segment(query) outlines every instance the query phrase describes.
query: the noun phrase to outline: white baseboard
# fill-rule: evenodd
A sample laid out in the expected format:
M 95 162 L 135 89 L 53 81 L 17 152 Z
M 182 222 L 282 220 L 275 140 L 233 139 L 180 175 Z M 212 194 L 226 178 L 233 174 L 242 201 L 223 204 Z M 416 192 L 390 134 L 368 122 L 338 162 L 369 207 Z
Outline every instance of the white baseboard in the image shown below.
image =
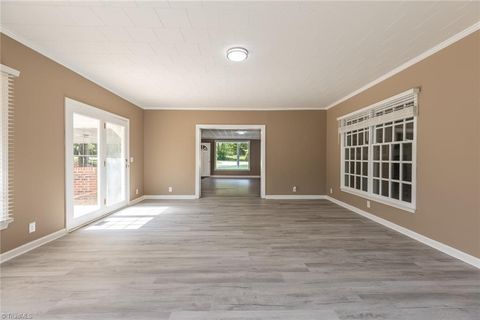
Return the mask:
M 211 175 L 210 178 L 237 178 L 235 179 L 242 178 L 260 178 L 260 176 L 258 175 Z
M 398 225 L 394 223 L 362 210 L 358 208 L 336 199 L 329 196 L 325 196 L 325 200 L 326 199 L 334 203 L 369 219 L 409 237 L 425 244 L 446 254 L 463 261 L 475 267 L 480 269 L 480 259 L 464 252 L 437 241 L 429 238 L 404 227 Z
M 311 200 L 326 199 L 325 197 L 327 196 L 323 195 L 266 195 L 265 199 L 282 200 Z
M 141 196 L 139 197 L 134 199 L 130 201 L 129 200 L 128 206 L 131 206 L 136 204 L 144 200 L 145 200 L 145 196 Z
M 196 199 L 196 196 L 194 195 L 147 195 L 143 196 L 145 200 L 187 200 Z
M 62 229 L 35 240 L 20 246 L 4 253 L 0 254 L 0 263 L 5 262 L 18 256 L 34 249 L 43 245 L 59 238 L 67 234 L 67 229 Z

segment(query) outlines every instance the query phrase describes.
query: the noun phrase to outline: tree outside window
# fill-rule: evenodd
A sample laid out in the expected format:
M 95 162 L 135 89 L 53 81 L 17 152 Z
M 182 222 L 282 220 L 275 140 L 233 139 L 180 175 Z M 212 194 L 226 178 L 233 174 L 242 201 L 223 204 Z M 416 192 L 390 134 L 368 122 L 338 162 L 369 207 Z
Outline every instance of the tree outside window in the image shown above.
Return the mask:
M 215 166 L 215 170 L 229 170 L 250 171 L 250 141 L 216 141 L 216 149 Z

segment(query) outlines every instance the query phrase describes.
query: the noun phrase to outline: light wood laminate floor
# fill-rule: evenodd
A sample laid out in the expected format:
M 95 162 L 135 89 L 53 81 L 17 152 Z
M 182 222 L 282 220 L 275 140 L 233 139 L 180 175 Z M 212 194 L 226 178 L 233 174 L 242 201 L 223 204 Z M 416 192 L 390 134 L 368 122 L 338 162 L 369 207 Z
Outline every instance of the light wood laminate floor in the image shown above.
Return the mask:
M 197 200 L 145 201 L 3 264 L 1 268 L 1 304 L 3 313 L 31 313 L 34 319 L 103 319 L 235 320 L 402 319 L 446 319 L 450 320 L 477 319 L 480 312 L 480 273 L 477 269 L 324 200 L 306 201 L 284 201 L 237 197 L 233 198 L 204 198 Z
M 260 178 L 230 178 L 207 177 L 202 178 L 201 183 L 202 197 L 260 197 Z

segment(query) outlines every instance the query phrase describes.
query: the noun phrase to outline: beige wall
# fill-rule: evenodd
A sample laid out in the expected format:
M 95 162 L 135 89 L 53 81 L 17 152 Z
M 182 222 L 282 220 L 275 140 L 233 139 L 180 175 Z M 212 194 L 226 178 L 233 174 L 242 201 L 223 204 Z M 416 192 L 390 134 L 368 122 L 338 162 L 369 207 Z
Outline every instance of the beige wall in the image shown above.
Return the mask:
M 250 170 L 215 170 L 216 141 L 220 141 L 221 139 L 216 140 L 214 139 L 203 139 L 200 141 L 210 143 L 211 145 L 210 151 L 211 151 L 210 159 L 211 159 L 210 163 L 211 175 L 226 176 L 261 176 L 261 170 L 260 166 L 261 160 L 261 140 L 237 139 L 235 141 L 249 141 L 250 145 L 250 153 L 249 158 Z
M 64 170 L 65 166 L 64 129 L 64 98 L 69 97 L 126 117 L 130 119 L 130 154 L 136 159 L 131 168 L 131 197 L 135 199 L 135 188 L 139 188 L 140 194 L 143 194 L 143 110 L 73 72 L 2 34 L 1 39 L 1 63 L 20 71 L 21 75 L 15 81 L 15 125 L 15 157 L 14 168 L 15 199 L 14 222 L 1 232 L 1 251 L 4 252 L 61 229 L 65 228 L 65 179 Z M 28 223 L 36 221 L 37 232 L 28 235 Z
M 327 111 L 327 188 L 333 187 L 334 191 L 333 197 L 436 240 L 480 258 L 480 116 L 480 32 L 471 35 L 375 86 Z M 371 210 L 366 208 L 366 201 L 360 197 L 344 193 L 339 190 L 339 159 L 340 153 L 338 139 L 336 118 L 413 87 L 420 87 L 417 150 L 417 211 L 413 214 L 378 203 L 372 202 Z
M 241 112 L 231 111 L 163 111 L 146 110 L 144 114 L 145 162 L 144 190 L 147 195 L 163 195 L 168 194 L 168 185 L 173 187 L 173 194 L 184 195 L 193 195 L 195 191 L 195 124 L 251 124 L 266 125 L 266 195 L 281 195 L 292 194 L 292 185 L 297 185 L 297 194 L 325 194 L 325 111 L 245 111 Z
M 195 190 L 195 124 L 266 124 L 266 190 L 269 195 L 292 195 L 292 186 L 297 185 L 298 195 L 307 194 L 320 195 L 333 188 L 333 197 L 480 258 L 480 61 L 480 33 L 477 32 L 379 84 L 326 111 L 144 111 L 56 63 L 3 35 L 1 39 L 1 62 L 22 72 L 15 84 L 16 130 L 15 169 L 15 220 L 8 229 L 1 232 L 1 251 L 3 252 L 63 228 L 65 224 L 64 173 L 64 97 L 70 97 L 131 119 L 130 153 L 136 158 L 131 168 L 131 197 L 135 198 L 135 188 L 139 188 L 141 194 L 161 195 L 168 194 L 167 186 L 174 186 L 173 194 L 192 195 Z M 422 88 L 419 99 L 420 113 L 418 120 L 417 212 L 413 214 L 374 202 L 368 210 L 365 199 L 339 191 L 339 149 L 336 118 L 405 90 L 418 86 Z M 37 232 L 28 235 L 28 222 L 37 221 Z

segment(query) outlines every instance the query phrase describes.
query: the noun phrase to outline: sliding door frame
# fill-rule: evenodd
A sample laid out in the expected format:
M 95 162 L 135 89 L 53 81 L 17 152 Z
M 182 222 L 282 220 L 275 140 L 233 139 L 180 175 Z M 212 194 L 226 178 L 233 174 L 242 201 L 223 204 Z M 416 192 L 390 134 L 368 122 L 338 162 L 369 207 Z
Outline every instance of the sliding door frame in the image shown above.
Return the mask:
M 84 103 L 66 97 L 65 100 L 65 220 L 65 226 L 68 231 L 72 231 L 89 223 L 109 214 L 114 211 L 126 206 L 130 200 L 130 155 L 129 151 L 130 145 L 130 123 L 129 119 Z M 102 162 L 106 155 L 103 146 L 100 146 L 98 155 L 99 185 L 98 189 L 99 209 L 96 210 L 82 218 L 74 219 L 73 186 L 74 177 L 73 174 L 73 114 L 75 113 L 96 119 L 100 121 L 99 140 L 99 146 L 102 141 L 106 142 L 105 129 L 103 124 L 110 123 L 125 126 L 125 161 L 127 165 L 125 179 L 125 200 L 116 204 L 107 207 L 104 203 L 106 196 L 105 192 L 106 174 L 105 167 Z

